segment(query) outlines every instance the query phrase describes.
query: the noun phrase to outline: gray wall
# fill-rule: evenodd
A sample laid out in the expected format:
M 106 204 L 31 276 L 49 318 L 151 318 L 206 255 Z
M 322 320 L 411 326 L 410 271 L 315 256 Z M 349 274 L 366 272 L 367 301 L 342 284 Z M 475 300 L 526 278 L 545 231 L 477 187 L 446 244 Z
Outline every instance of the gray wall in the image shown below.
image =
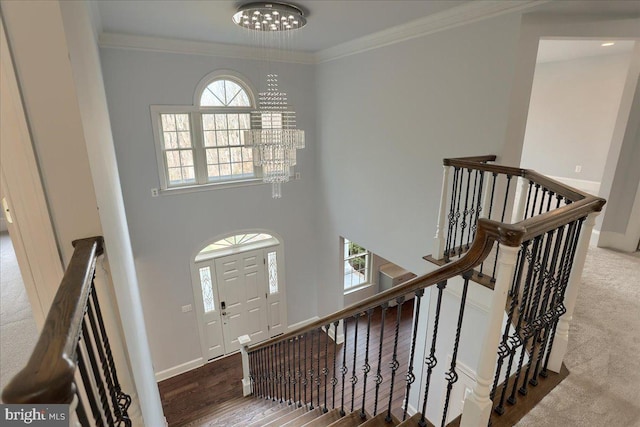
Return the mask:
M 298 114 L 298 126 L 306 131 L 307 147 L 299 153 L 298 164 L 303 179 L 283 185 L 283 199 L 272 200 L 270 187 L 264 184 L 230 189 L 209 189 L 198 192 L 164 195 L 152 199 L 151 189 L 160 187 L 149 109 L 150 105 L 192 105 L 195 86 L 209 72 L 219 69 L 230 69 L 243 74 L 258 88 L 261 84 L 263 67 L 254 61 L 203 56 L 102 49 L 101 57 L 121 181 L 155 371 L 159 372 L 199 358 L 201 354 L 195 311 L 182 314 L 181 305 L 194 304 L 189 263 L 197 251 L 214 238 L 239 230 L 259 229 L 271 231 L 282 237 L 284 242 L 289 324 L 301 321 L 316 315 L 315 229 L 314 165 L 315 141 L 314 69 L 310 66 L 289 64 L 284 67 L 275 66 L 280 75 L 281 88 L 289 93 L 289 101 Z
M 327 254 L 318 260 L 330 262 L 319 269 L 323 292 L 318 295 L 320 315 L 335 309 L 341 299 L 339 270 L 337 264 L 339 235 L 347 236 L 377 254 L 417 274 L 426 272 L 426 263 L 420 258 L 431 252 L 440 192 L 443 158 L 485 154 L 500 154 L 507 123 L 509 96 L 516 58 L 520 16 L 516 14 L 499 17 L 320 64 L 317 71 L 319 163 L 321 244 L 320 251 Z
M 535 71 L 522 156 L 522 166 L 552 176 L 600 182 L 602 178 L 630 61 L 630 54 L 616 54 L 537 64 Z M 581 172 L 575 172 L 575 165 L 583 166 Z

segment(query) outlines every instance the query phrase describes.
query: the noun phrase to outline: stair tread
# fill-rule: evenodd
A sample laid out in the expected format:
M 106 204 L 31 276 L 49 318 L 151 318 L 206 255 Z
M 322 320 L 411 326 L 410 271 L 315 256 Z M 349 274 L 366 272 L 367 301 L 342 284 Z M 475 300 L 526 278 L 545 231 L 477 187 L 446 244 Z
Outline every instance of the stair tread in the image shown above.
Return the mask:
M 421 413 L 416 413 L 411 417 L 407 419 L 398 425 L 398 427 L 420 427 L 419 422 L 421 418 Z M 426 426 L 430 427 L 434 427 L 434 425 L 426 419 Z
M 331 427 L 348 427 L 357 426 L 362 424 L 366 422 L 370 417 L 365 413 L 367 416 L 363 419 L 360 415 L 360 411 L 354 411 L 334 422 L 328 425 Z
M 281 427 L 294 427 L 301 426 L 312 420 L 316 419 L 324 414 L 321 408 L 316 408 L 311 410 L 310 410 L 292 420 L 281 425 Z
M 279 405 L 275 407 L 280 409 L 276 410 L 278 411 L 273 412 L 269 415 L 254 422 L 248 425 L 247 427 L 260 427 L 267 423 L 277 419 L 286 414 L 295 410 L 296 407 L 292 406 L 294 405 L 289 406 L 285 406 L 279 407 Z
M 303 425 L 302 427 L 324 427 L 329 425 L 335 421 L 339 420 L 341 417 L 339 409 L 333 409 L 317 418 Z
M 386 413 L 383 412 L 368 420 L 362 424 L 362 427 L 378 427 L 397 426 L 399 423 L 398 419 L 392 414 L 391 417 L 391 421 L 389 422 L 386 421 Z
M 300 416 L 305 414 L 308 410 L 307 406 L 303 406 L 287 413 L 286 413 L 274 420 L 261 424 L 264 427 L 279 427 Z

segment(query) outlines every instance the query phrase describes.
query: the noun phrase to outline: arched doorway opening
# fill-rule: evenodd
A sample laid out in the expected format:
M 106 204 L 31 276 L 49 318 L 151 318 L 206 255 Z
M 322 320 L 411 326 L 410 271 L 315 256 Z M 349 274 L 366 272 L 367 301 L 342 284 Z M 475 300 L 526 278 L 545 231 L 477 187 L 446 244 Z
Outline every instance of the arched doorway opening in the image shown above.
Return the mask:
M 192 260 L 192 280 L 203 358 L 208 360 L 240 350 L 239 337 L 245 335 L 250 337 L 253 344 L 283 333 L 287 327 L 284 278 L 284 260 L 281 240 L 270 233 L 262 232 L 243 232 L 216 239 L 202 248 Z

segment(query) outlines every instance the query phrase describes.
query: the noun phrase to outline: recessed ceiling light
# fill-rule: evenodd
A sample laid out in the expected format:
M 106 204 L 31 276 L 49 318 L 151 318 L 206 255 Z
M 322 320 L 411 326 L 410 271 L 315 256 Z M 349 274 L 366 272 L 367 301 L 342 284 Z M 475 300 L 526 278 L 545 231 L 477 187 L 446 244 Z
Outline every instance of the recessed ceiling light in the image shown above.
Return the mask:
M 615 43 L 613 42 L 606 42 L 601 44 L 602 47 L 606 47 L 615 45 Z

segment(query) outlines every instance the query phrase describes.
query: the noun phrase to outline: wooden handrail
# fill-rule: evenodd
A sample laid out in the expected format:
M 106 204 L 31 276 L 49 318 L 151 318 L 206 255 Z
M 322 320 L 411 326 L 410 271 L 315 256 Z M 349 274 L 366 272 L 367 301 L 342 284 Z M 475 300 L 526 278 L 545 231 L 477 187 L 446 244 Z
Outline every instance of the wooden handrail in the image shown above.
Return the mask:
M 67 404 L 72 402 L 75 393 L 74 376 L 76 368 L 76 350 L 84 314 L 91 288 L 97 257 L 103 253 L 103 239 L 99 236 L 73 241 L 74 252 L 54 299 L 35 347 L 27 364 L 11 381 L 4 390 L 2 396 L 4 402 L 17 404 L 34 403 L 62 403 Z
M 456 261 L 448 264 L 437 270 L 411 280 L 358 302 L 329 315 L 294 330 L 254 345 L 248 347 L 248 352 L 254 351 L 280 341 L 295 337 L 301 334 L 358 314 L 420 289 L 424 289 L 468 271 L 480 264 L 490 253 L 495 241 L 511 246 L 519 246 L 526 232 L 524 228 L 481 218 L 478 222 L 478 226 L 476 236 L 470 248 L 463 257 Z
M 483 218 L 479 218 L 477 231 L 471 247 L 460 259 L 444 265 L 439 269 L 396 286 L 294 330 L 254 345 L 248 347 L 249 352 L 267 347 L 277 342 L 296 337 L 306 332 L 320 328 L 349 317 L 354 316 L 420 289 L 424 289 L 473 269 L 482 263 L 491 251 L 495 242 L 512 247 L 519 246 L 522 242 L 543 234 L 595 212 L 599 212 L 605 204 L 605 200 L 580 191 L 538 173 L 532 170 L 484 163 L 497 160 L 495 155 L 443 159 L 444 165 L 478 170 L 523 177 L 569 199 L 572 203 L 562 207 L 527 219 L 515 224 L 507 224 Z

